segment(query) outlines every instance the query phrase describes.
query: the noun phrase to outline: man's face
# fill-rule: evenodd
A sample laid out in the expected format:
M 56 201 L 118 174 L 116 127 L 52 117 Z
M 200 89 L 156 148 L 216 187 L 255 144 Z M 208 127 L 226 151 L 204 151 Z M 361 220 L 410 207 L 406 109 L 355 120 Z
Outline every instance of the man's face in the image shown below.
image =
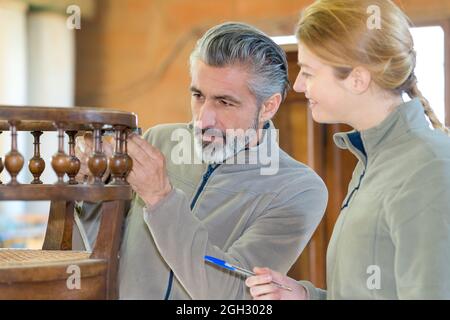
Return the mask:
M 208 163 L 218 163 L 232 156 L 243 149 L 250 142 L 241 135 L 236 136 L 238 141 L 235 146 L 232 139 L 227 139 L 227 130 L 234 129 L 245 131 L 249 129 L 257 129 L 261 126 L 258 119 L 259 115 L 256 99 L 248 88 L 249 74 L 240 66 L 212 67 L 198 60 L 192 65 L 191 104 L 195 133 L 196 151 L 203 156 L 203 160 Z

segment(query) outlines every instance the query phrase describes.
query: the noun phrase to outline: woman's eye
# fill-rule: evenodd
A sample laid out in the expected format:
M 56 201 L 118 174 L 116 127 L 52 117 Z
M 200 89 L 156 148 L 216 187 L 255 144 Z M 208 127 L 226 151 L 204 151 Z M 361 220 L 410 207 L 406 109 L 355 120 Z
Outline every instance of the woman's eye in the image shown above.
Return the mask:
M 302 71 L 301 75 L 306 78 L 310 78 L 312 76 L 310 74 L 303 72 Z

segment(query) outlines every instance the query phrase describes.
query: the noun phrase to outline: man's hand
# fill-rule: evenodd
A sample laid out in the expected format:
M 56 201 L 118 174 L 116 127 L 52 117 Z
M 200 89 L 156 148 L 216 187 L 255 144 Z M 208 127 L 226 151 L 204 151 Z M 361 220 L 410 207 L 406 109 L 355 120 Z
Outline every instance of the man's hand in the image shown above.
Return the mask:
M 88 160 L 91 155 L 93 151 L 93 140 L 92 133 L 88 132 L 83 135 L 76 138 L 75 155 L 80 161 L 80 169 L 76 177 L 77 182 L 80 183 L 91 182 L 94 178 L 88 167 Z M 110 136 L 104 136 L 102 140 L 103 151 L 108 159 L 113 155 L 114 149 L 115 139 Z M 109 175 L 109 167 L 103 176 L 103 181 L 105 181 Z
M 166 171 L 165 158 L 161 152 L 139 136 L 135 134 L 130 134 L 128 142 L 128 153 L 133 161 L 133 167 L 128 176 L 127 180 L 134 190 L 144 201 L 148 206 L 153 206 L 166 197 L 171 192 L 172 188 Z

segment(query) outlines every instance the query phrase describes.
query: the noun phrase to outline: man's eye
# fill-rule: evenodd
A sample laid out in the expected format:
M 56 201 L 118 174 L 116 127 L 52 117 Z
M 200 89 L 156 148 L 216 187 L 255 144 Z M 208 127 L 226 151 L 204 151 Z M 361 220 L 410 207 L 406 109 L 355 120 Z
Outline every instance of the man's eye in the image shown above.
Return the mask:
M 229 101 L 223 100 L 219 100 L 220 104 L 224 105 L 225 106 L 233 106 L 233 104 L 228 102 Z
M 192 93 L 192 95 L 193 97 L 198 99 L 199 98 L 201 97 L 201 94 L 197 93 Z

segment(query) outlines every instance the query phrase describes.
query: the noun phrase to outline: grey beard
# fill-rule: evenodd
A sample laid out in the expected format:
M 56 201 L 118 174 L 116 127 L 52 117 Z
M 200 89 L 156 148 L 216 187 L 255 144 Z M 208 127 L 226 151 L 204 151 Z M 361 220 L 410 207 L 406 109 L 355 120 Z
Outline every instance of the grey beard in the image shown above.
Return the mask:
M 196 127 L 194 121 L 194 149 L 197 156 L 200 159 L 205 163 L 212 164 L 224 163 L 228 159 L 234 156 L 243 150 L 249 145 L 251 136 L 246 134 L 243 136 L 236 135 L 232 136 L 228 136 L 220 131 L 220 135 L 223 139 L 223 143 L 208 142 L 204 143 L 201 139 L 201 130 Z M 251 126 L 248 130 L 254 131 L 257 138 L 257 132 L 259 111 L 257 116 L 254 120 Z M 217 132 L 213 128 L 212 132 Z

